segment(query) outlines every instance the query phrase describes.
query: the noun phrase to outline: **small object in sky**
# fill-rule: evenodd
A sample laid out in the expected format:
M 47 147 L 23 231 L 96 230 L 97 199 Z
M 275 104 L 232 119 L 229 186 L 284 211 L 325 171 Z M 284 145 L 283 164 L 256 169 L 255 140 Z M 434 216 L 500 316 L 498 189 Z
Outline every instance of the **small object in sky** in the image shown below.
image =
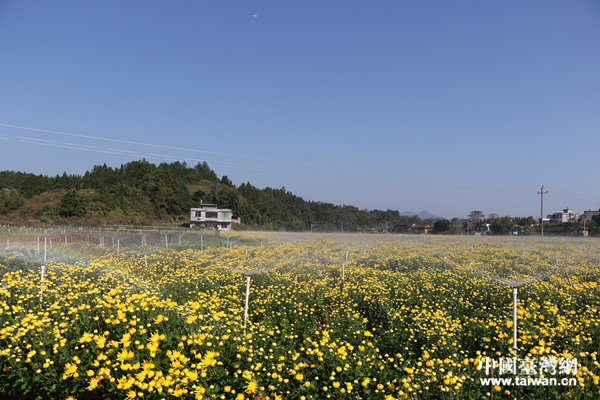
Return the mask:
M 256 19 L 257 15 L 258 14 L 253 14 L 253 18 L 254 16 Z

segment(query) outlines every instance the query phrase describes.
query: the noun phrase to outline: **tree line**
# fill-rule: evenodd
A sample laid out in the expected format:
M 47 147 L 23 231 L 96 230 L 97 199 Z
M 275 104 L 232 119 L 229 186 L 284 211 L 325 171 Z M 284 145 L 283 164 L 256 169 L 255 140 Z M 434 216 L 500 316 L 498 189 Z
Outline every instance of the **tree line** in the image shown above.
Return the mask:
M 467 219 L 422 220 L 417 216 L 403 216 L 396 210 L 368 210 L 349 205 L 337 205 L 325 202 L 305 200 L 282 187 L 260 189 L 247 182 L 237 186 L 225 175 L 219 178 L 206 162 L 190 166 L 180 162 L 153 164 L 143 159 L 112 168 L 105 165 L 97 165 L 83 175 L 69 175 L 65 173 L 53 177 L 13 171 L 0 171 L 0 219 L 6 223 L 69 223 L 90 225 L 111 224 L 133 224 L 144 225 L 172 223 L 183 224 L 189 220 L 190 209 L 204 202 L 231 209 L 233 214 L 241 218 L 243 228 L 298 231 L 346 231 L 369 230 L 409 233 L 414 233 L 412 226 L 430 224 L 434 234 L 458 234 L 471 233 L 484 223 L 490 224 L 490 233 L 502 235 L 514 232 L 524 235 L 536 233 L 536 220 L 532 217 L 499 216 L 493 213 L 486 216 L 480 211 L 472 211 Z M 583 222 L 571 222 L 560 226 L 563 234 L 577 233 Z M 586 228 L 589 233 L 600 235 L 600 216 L 595 216 Z
M 467 219 L 461 221 L 455 218 L 451 220 L 441 219 L 435 221 L 433 227 L 433 233 L 444 234 L 453 234 L 481 232 L 487 231 L 487 233 L 498 235 L 505 235 L 515 233 L 519 235 L 530 235 L 540 233 L 540 226 L 537 220 L 531 216 L 523 217 L 500 216 L 492 212 L 485 217 L 483 211 L 471 211 Z M 587 223 L 580 219 L 563 223 L 553 222 L 545 223 L 546 228 L 546 233 L 552 235 L 581 235 L 585 230 L 588 234 L 596 236 L 600 235 L 600 214 L 593 216 Z M 488 225 L 489 229 L 481 229 L 484 225 Z
M 220 207 L 232 209 L 233 214 L 240 217 L 244 226 L 249 228 L 303 231 L 308 230 L 323 231 L 375 229 L 382 230 L 386 227 L 392 232 L 397 225 L 423 222 L 417 216 L 411 217 L 401 216 L 397 210 L 368 210 L 349 205 L 335 205 L 331 203 L 304 200 L 283 188 L 256 188 L 249 181 L 236 187 L 226 175 L 219 178 L 206 162 L 191 166 L 180 162 L 153 164 L 145 160 L 128 162 L 116 168 L 105 165 L 97 165 L 83 175 L 58 175 L 53 177 L 28 173 L 9 171 L 0 171 L 0 215 L 47 223 L 70 221 L 84 223 L 126 223 L 149 224 L 171 221 L 185 222 L 189 217 L 190 209 L 203 202 L 216 204 Z

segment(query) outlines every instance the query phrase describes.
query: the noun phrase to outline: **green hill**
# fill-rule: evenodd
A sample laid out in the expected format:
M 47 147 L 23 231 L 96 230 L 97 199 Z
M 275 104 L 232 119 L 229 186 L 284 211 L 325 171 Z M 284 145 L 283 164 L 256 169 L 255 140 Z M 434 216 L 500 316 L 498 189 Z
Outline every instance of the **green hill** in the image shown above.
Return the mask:
M 148 225 L 159 224 L 182 225 L 189 221 L 189 210 L 201 202 L 218 204 L 221 208 L 230 208 L 242 221 L 241 228 L 291 230 L 303 231 L 313 229 L 319 231 L 374 229 L 384 229 L 387 224 L 391 228 L 401 223 L 420 222 L 419 217 L 401 216 L 397 210 L 362 210 L 350 205 L 341 206 L 322 202 L 307 201 L 285 189 L 257 188 L 248 182 L 236 187 L 227 176 L 218 177 L 206 162 L 190 167 L 185 162 L 163 163 L 157 166 L 144 160 L 127 163 L 118 168 L 96 166 L 82 176 L 65 174 L 52 177 L 12 171 L 0 171 L 0 223 L 16 225 L 53 224 L 99 225 L 112 224 Z

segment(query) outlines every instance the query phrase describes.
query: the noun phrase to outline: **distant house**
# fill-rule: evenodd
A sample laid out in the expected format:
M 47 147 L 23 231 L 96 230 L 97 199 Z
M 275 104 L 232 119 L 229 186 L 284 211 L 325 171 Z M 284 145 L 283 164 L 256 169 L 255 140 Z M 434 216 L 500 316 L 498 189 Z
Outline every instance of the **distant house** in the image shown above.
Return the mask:
M 595 211 L 587 210 L 589 211 L 584 211 L 584 213 L 581 218 L 582 218 L 583 221 L 590 222 L 592 218 L 594 215 L 598 215 L 600 214 L 600 210 L 596 211 Z
M 415 234 L 428 234 L 432 232 L 433 228 L 430 224 L 424 225 L 418 225 L 415 223 L 413 223 L 410 229 L 410 233 Z
M 396 225 L 392 230 L 397 233 L 410 234 L 428 234 L 433 231 L 433 227 L 430 225 L 418 225 L 415 223 L 403 223 Z
M 410 233 L 411 225 L 407 223 L 403 223 L 396 225 L 393 229 L 394 232 L 398 233 L 402 233 L 406 234 Z
M 563 209 L 562 212 L 558 211 L 553 214 L 547 216 L 550 222 L 554 222 L 563 223 L 568 222 L 577 221 L 579 217 L 578 213 L 574 213 L 572 209 L 568 208 L 567 209 Z
M 212 230 L 223 230 L 227 231 L 231 230 L 232 218 L 232 213 L 231 209 L 219 209 L 216 204 L 203 204 L 201 203 L 199 207 L 191 209 L 190 220 L 190 228 L 194 228 Z
M 483 223 L 477 227 L 476 230 L 477 233 L 485 234 L 489 234 L 492 233 L 491 230 L 491 224 L 487 223 Z

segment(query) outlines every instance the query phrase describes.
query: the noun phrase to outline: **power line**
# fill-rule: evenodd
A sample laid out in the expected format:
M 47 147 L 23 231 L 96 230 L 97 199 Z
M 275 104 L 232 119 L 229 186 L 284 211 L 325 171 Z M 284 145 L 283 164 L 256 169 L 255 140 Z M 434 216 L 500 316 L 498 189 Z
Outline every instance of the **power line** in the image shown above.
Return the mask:
M 131 145 L 146 146 L 165 149 L 181 151 L 186 151 L 220 156 L 231 157 L 279 163 L 324 169 L 332 169 L 346 171 L 366 173 L 373 175 L 382 173 L 377 171 L 362 169 L 352 169 L 338 166 L 293 162 L 294 161 L 281 160 L 239 155 L 186 148 L 138 142 L 87 135 L 70 133 L 51 130 L 27 127 L 5 124 L 0 123 L 0 126 L 10 128 L 62 135 L 86 139 L 99 140 Z M 423 179 L 468 183 L 490 185 L 517 186 L 531 188 L 533 184 L 520 184 L 509 182 L 498 182 L 482 181 L 452 178 L 400 174 L 392 172 L 386 173 L 392 176 L 413 178 L 414 179 Z M 29 138 L 31 141 L 36 139 Z
M 552 187 L 548 187 L 554 191 L 557 191 L 565 193 L 571 195 L 579 197 L 582 197 L 594 200 L 597 202 L 600 202 L 600 198 L 591 196 L 583 195 L 578 194 L 567 191 L 558 188 Z
M 388 185 L 441 188 L 451 188 L 484 191 L 497 191 L 497 189 L 489 187 L 476 187 L 472 186 L 432 183 L 399 181 L 390 179 L 364 178 L 358 176 L 316 173 L 258 166 L 252 166 L 244 165 L 186 157 L 177 157 L 163 154 L 149 153 L 144 152 L 77 144 L 66 142 L 60 142 L 14 135 L 0 134 L 0 139 L 4 140 L 11 141 L 70 149 L 97 152 L 111 154 L 172 161 L 176 161 L 183 160 L 193 162 L 206 162 L 211 164 L 229 168 L 265 172 L 271 172 L 327 179 L 346 180 L 356 182 L 361 182 L 378 183 Z M 503 189 L 504 191 L 519 192 L 525 192 L 527 190 Z
M 75 137 L 113 142 L 125 144 L 137 145 L 176 150 L 183 151 L 187 151 L 208 154 L 232 157 L 242 158 L 274 162 L 294 164 L 302 164 L 297 162 L 278 160 L 238 155 L 223 153 L 199 150 L 187 148 L 182 148 L 170 146 L 151 144 L 142 142 L 138 142 L 115 139 L 93 136 L 63 132 L 49 130 L 4 124 L 0 123 L 1 126 L 12 128 L 28 130 L 46 133 L 50 133 Z
M 596 206 L 600 204 L 600 200 L 596 202 L 590 201 L 591 200 L 586 200 L 579 198 L 571 196 L 564 195 L 551 192 L 549 196 L 558 198 L 571 201 L 576 201 L 574 202 L 592 205 Z
M 295 170 L 243 164 L 194 158 L 144 152 L 66 142 L 61 142 L 15 135 L 0 134 L 0 139 L 25 143 L 42 145 L 75 150 L 91 151 L 101 153 L 173 161 L 207 162 L 213 165 L 236 169 L 264 172 L 271 172 L 328 179 L 345 180 L 357 182 L 367 182 L 394 185 L 420 187 L 449 188 L 483 191 L 506 191 L 518 193 L 526 193 L 534 185 L 505 182 L 496 182 L 400 174 L 392 172 L 385 173 L 392 177 L 399 177 L 437 181 L 441 181 L 446 183 L 408 182 L 394 179 L 366 178 L 355 175 L 326 174 Z M 103 137 L 79 134 L 0 123 L 1 127 L 68 136 L 83 139 L 98 140 L 136 146 L 145 146 L 170 150 L 183 151 L 252 160 L 286 164 L 307 167 L 315 167 L 321 170 L 338 170 L 359 173 L 368 173 L 372 176 L 381 175 L 381 171 L 371 171 L 363 169 L 353 169 L 336 166 L 302 163 L 290 161 L 240 155 L 186 148 L 115 139 Z M 600 204 L 600 199 L 589 196 L 576 194 L 553 187 L 551 196 L 560 197 L 588 204 Z M 585 200 L 577 197 L 585 197 L 596 201 Z M 489 186 L 509 186 L 502 188 L 495 188 Z M 455 182 L 461 185 L 455 185 L 447 182 Z M 522 186 L 524 189 L 515 189 Z M 567 194 L 555 193 L 562 192 Z

